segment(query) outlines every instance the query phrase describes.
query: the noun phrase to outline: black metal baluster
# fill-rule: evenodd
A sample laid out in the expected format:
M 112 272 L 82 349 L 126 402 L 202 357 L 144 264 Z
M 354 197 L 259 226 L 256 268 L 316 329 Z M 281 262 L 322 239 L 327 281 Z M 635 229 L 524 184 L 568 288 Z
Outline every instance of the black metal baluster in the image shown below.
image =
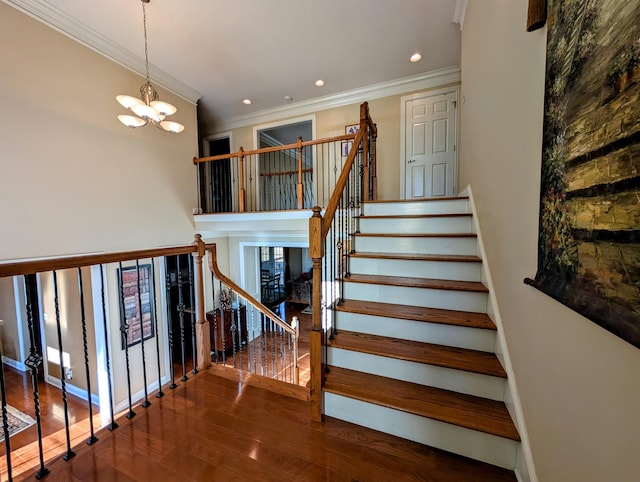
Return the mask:
M 181 265 L 179 254 L 176 258 L 177 260 L 177 272 L 178 294 L 178 312 L 180 328 L 181 355 L 182 373 L 181 381 L 185 381 L 188 380 L 186 365 L 186 341 L 185 337 L 184 314 L 185 307 L 182 289 L 183 285 Z
M 193 365 L 192 374 L 198 374 L 197 365 L 197 358 L 196 335 L 196 320 L 194 280 L 193 265 L 193 258 L 190 256 L 188 264 L 189 274 L 190 309 L 191 324 L 192 342 L 192 361 Z
M 243 360 L 243 356 L 242 335 L 242 330 L 240 312 L 240 302 L 239 297 L 237 303 L 238 303 L 236 312 L 237 322 L 238 344 L 240 364 L 240 368 L 244 370 Z
M 87 441 L 87 445 L 91 445 L 99 440 L 94 434 L 93 416 L 92 395 L 91 391 L 90 372 L 88 348 L 87 338 L 86 319 L 84 300 L 83 280 L 81 268 L 78 268 L 78 287 L 80 298 L 81 324 L 82 324 L 83 350 L 84 356 L 85 372 L 87 387 L 87 394 L 90 431 L 90 436 Z
M 77 455 L 71 448 L 69 428 L 68 405 L 67 400 L 66 377 L 64 363 L 61 326 L 61 322 L 59 304 L 59 299 L 57 281 L 57 275 L 56 270 L 52 272 L 53 281 L 54 299 L 57 337 L 59 353 L 60 376 L 62 396 L 64 411 L 65 432 L 67 447 L 67 451 L 63 454 L 63 458 L 66 462 Z
M 119 273 L 120 295 L 120 304 L 122 316 L 120 329 L 122 336 L 125 349 L 126 371 L 128 395 L 128 400 L 129 410 L 126 416 L 129 419 L 133 418 L 136 414 L 132 408 L 131 381 L 130 369 L 129 348 L 128 332 L 129 326 L 127 322 L 124 298 L 124 290 L 123 271 L 122 262 L 119 262 Z
M 148 398 L 148 388 L 146 368 L 146 361 L 145 344 L 143 316 L 142 295 L 141 296 L 142 286 L 140 276 L 140 269 L 139 260 L 136 258 L 136 270 L 137 292 L 137 299 L 139 311 L 140 340 L 142 360 L 143 384 L 144 395 L 145 401 L 140 405 L 144 408 L 148 408 L 151 404 Z M 147 293 L 149 290 L 149 286 L 147 286 Z M 150 280 L 146 280 L 147 285 Z M 150 312 L 148 316 L 152 316 Z
M 150 274 L 151 278 L 152 295 L 153 303 L 153 319 L 156 344 L 155 342 L 156 348 L 157 374 L 158 378 L 158 393 L 156 394 L 156 398 L 160 398 L 164 396 L 162 389 L 161 373 L 160 350 L 160 338 L 158 330 L 157 310 L 156 295 L 155 270 L 155 258 L 151 258 L 151 270 Z
M 216 305 L 215 284 L 215 280 L 214 275 L 215 274 L 211 273 L 212 298 L 213 300 L 213 314 L 214 312 L 213 321 L 213 335 L 214 345 L 212 349 L 215 355 L 215 362 L 217 365 L 219 361 L 218 348 L 218 319 Z
M 106 310 L 106 298 L 104 276 L 102 263 L 100 266 L 101 294 L 101 300 L 103 320 L 103 329 L 105 344 L 105 356 L 107 375 L 110 414 L 111 422 L 108 427 L 111 432 L 120 426 L 114 421 L 114 406 L 110 359 L 109 345 L 110 335 L 108 328 Z
M 38 381 L 38 367 L 43 363 L 43 358 L 38 352 L 35 346 L 36 342 L 33 315 L 33 302 L 31 298 L 32 293 L 28 286 L 27 277 L 24 276 L 25 289 L 26 295 L 26 303 L 28 326 L 30 341 L 29 355 L 24 364 L 31 370 L 31 376 L 33 392 L 37 432 L 39 462 L 40 466 L 38 471 L 35 475 L 36 479 L 40 479 L 49 473 L 49 469 L 45 467 L 44 462 L 42 435 L 42 429 L 40 407 Z
M 2 422 L 4 437 L 7 471 L 8 481 L 10 482 L 13 480 L 12 475 L 11 448 L 8 421 L 7 405 L 6 400 L 6 391 L 4 371 L 4 364 L 0 362 L 0 398 L 2 417 Z M 0 342 L 0 360 L 2 360 L 2 345 Z
M 222 364 L 226 366 L 226 346 L 225 333 L 226 329 L 225 324 L 226 323 L 225 318 L 225 312 L 224 308 L 221 303 L 219 303 L 220 325 L 220 330 L 222 350 Z M 221 296 L 223 292 L 222 281 L 219 281 L 219 292 Z
M 164 258 L 165 268 L 165 274 L 166 296 L 167 304 L 166 308 L 167 318 L 167 327 L 169 342 L 169 362 L 171 383 L 169 388 L 173 390 L 177 387 L 175 380 L 175 372 L 173 360 L 174 354 L 173 320 L 173 313 L 172 309 L 173 305 L 171 299 L 171 277 L 168 268 L 167 257 Z
M 232 305 L 229 313 L 231 324 L 231 330 L 233 362 L 234 368 L 237 368 L 237 361 L 236 357 L 237 353 L 236 341 L 237 337 L 237 328 L 234 310 L 233 310 Z M 233 291 L 231 288 L 229 291 L 229 303 L 233 298 Z

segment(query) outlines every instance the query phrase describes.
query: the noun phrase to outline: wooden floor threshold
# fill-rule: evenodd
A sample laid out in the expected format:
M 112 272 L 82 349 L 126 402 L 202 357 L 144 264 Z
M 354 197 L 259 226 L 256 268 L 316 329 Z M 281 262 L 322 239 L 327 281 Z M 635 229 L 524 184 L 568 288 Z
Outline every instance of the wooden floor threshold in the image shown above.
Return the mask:
M 478 256 L 468 255 L 442 254 L 414 254 L 392 253 L 366 252 L 354 252 L 349 255 L 350 257 L 355 258 L 387 259 L 400 260 L 423 261 L 434 261 L 457 262 L 462 262 L 481 263 L 482 259 Z
M 353 274 L 343 279 L 346 282 L 407 287 L 446 290 L 471 292 L 488 293 L 488 288 L 480 282 L 449 280 L 422 278 L 392 276 L 360 274 Z
M 282 395 L 305 401 L 309 401 L 309 388 L 305 386 L 297 385 L 259 375 L 239 369 L 215 364 L 206 370 L 212 374 L 243 385 L 257 387 Z
M 324 391 L 433 419 L 512 440 L 519 441 L 520 437 L 504 403 L 497 401 L 437 388 L 346 369 L 338 367 L 330 367 L 324 387 Z
M 450 196 L 448 197 L 441 197 L 419 198 L 408 199 L 386 200 L 368 200 L 362 202 L 365 204 L 388 203 L 400 203 L 423 202 L 448 201 L 449 200 L 468 200 L 470 196 Z
M 357 300 L 344 300 L 341 304 L 336 307 L 337 311 L 399 319 L 405 319 L 415 321 L 442 324 L 465 327 L 491 330 L 495 331 L 496 327 L 492 320 L 484 313 L 477 313 L 404 305 Z
M 507 374 L 494 353 L 480 351 L 401 339 L 369 334 L 340 330 L 328 344 L 333 348 L 348 350 L 363 353 L 453 369 L 503 378 L 507 379 Z

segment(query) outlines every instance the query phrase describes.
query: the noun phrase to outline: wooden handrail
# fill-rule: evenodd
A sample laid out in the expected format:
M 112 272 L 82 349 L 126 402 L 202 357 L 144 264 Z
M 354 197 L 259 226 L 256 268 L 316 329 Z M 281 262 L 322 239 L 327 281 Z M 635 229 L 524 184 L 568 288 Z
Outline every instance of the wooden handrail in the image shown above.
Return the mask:
M 140 259 L 169 256 L 183 254 L 188 254 L 196 252 L 197 247 L 193 245 L 180 246 L 164 248 L 156 248 L 139 250 L 108 253 L 100 253 L 85 255 L 60 257 L 5 263 L 0 263 L 0 277 L 35 274 L 37 273 L 72 268 L 77 268 L 87 266 Z
M 232 153 L 198 158 L 194 156 L 193 161 L 194 165 L 200 163 L 214 161 L 224 160 L 242 156 L 248 156 L 257 154 L 261 154 L 285 150 L 302 148 L 315 145 L 333 142 L 354 140 L 357 134 L 346 134 L 325 138 L 306 141 L 302 141 L 300 145 L 297 143 L 273 147 L 263 148 L 245 151 L 242 148 L 238 151 Z
M 233 290 L 244 298 L 259 311 L 272 320 L 281 327 L 288 333 L 295 336 L 296 334 L 296 329 L 289 325 L 273 312 L 252 296 L 220 271 L 217 262 L 217 249 L 216 244 L 206 244 L 205 247 L 206 251 L 209 252 L 209 267 L 216 277 Z

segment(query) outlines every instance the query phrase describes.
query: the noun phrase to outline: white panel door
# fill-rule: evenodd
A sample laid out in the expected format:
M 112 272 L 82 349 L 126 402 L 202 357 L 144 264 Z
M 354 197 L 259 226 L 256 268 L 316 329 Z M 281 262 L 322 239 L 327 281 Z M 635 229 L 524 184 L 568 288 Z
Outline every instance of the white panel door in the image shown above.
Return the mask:
M 406 101 L 405 116 L 405 198 L 442 197 L 455 195 L 456 159 L 455 153 L 457 92 L 453 91 L 441 94 L 414 99 Z

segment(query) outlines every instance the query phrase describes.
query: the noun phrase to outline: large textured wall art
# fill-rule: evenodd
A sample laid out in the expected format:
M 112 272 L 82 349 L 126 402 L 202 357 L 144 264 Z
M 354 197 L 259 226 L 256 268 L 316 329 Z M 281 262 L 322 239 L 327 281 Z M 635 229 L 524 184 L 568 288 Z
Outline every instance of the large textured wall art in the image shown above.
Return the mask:
M 538 269 L 535 279 L 527 282 L 635 346 L 640 346 L 640 0 L 555 0 L 549 2 L 540 212 Z

